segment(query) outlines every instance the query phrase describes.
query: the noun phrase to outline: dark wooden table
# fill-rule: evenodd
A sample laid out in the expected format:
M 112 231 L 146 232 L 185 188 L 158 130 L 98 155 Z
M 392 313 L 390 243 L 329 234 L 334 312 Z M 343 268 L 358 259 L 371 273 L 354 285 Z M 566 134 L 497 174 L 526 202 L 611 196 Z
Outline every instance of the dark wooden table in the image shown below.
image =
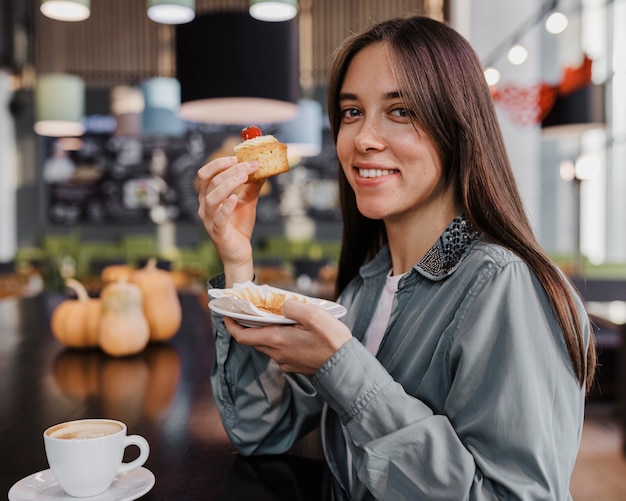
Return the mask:
M 43 445 L 42 433 L 49 425 L 68 420 L 92 417 L 105 417 L 125 421 L 130 434 L 140 434 L 150 442 L 151 452 L 145 467 L 155 474 L 155 487 L 142 500 L 322 500 L 324 468 L 316 436 L 309 436 L 289 454 L 271 457 L 246 458 L 235 453 L 224 431 L 213 398 L 209 378 L 214 355 L 210 322 L 204 296 L 180 295 L 183 312 L 183 323 L 178 334 L 169 342 L 150 346 L 138 356 L 120 359 L 108 357 L 98 350 L 80 351 L 66 349 L 51 336 L 48 317 L 60 297 L 43 294 L 30 298 L 0 300 L 0 496 L 6 496 L 13 483 L 31 474 L 48 468 Z M 133 456 L 133 448 L 128 448 L 127 459 Z

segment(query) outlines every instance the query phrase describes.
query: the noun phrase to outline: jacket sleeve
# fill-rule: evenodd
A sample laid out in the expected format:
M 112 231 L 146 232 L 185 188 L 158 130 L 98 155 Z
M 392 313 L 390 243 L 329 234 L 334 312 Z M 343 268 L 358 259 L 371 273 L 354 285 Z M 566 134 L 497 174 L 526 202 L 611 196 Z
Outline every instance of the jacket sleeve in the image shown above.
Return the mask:
M 448 366 L 444 368 L 448 391 L 443 409 L 436 412 L 416 396 L 408 395 L 372 354 L 354 339 L 337 352 L 314 376 L 313 383 L 332 409 L 336 411 L 350 436 L 350 448 L 358 478 L 377 499 L 468 499 L 472 500 L 513 499 L 542 500 L 569 499 L 569 482 L 582 430 L 584 391 L 576 381 L 560 331 L 539 284 L 523 263 L 512 263 L 482 275 L 473 286 L 442 338 L 448 347 Z
M 288 451 L 296 441 L 318 426 L 322 403 L 308 378 L 301 375 L 284 373 L 275 362 L 265 355 L 250 347 L 239 345 L 225 329 L 222 315 L 212 312 L 211 317 L 215 340 L 215 359 L 211 375 L 211 381 L 214 397 L 227 433 L 235 447 L 244 455 L 261 454 L 278 454 Z

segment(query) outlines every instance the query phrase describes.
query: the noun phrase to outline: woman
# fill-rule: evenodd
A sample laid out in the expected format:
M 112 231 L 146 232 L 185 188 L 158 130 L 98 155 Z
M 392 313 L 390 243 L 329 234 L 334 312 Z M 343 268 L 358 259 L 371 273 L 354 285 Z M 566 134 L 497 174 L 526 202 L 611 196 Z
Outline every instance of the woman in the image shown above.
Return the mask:
M 349 313 L 340 321 L 311 304 L 287 301 L 282 311 L 298 325 L 244 328 L 231 319 L 213 315 L 216 334 L 216 362 L 212 378 L 216 400 L 229 436 L 243 454 L 281 453 L 321 422 L 325 456 L 334 477 L 334 499 L 570 499 L 568 488 L 582 430 L 585 394 L 594 373 L 594 344 L 583 305 L 565 278 L 538 245 L 527 221 L 509 164 L 491 98 L 478 59 L 466 41 L 446 25 L 427 18 L 415 17 L 386 21 L 348 39 L 336 53 L 330 76 L 328 99 L 331 125 L 341 166 L 339 179 L 344 225 L 337 291 Z M 210 162 L 198 172 L 200 216 L 224 263 L 224 275 L 211 285 L 225 287 L 253 279 L 251 237 L 260 186 L 243 184 L 256 167 L 229 157 Z

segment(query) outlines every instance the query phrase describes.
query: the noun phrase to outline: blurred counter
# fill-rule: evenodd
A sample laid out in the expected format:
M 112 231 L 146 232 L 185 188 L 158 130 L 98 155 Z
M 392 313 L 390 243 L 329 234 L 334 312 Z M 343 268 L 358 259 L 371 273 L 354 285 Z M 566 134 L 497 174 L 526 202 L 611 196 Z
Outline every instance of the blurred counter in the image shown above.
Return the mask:
M 22 297 L 35 295 L 43 292 L 43 280 L 40 274 L 33 269 L 27 269 L 8 273 L 0 273 L 0 299 L 4 299 L 10 297 Z

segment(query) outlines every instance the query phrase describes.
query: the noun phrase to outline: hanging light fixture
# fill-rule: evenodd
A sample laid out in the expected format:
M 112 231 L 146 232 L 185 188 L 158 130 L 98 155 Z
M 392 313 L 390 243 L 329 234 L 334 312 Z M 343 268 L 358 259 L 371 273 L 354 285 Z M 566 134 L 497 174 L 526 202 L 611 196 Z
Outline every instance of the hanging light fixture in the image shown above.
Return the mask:
M 85 83 L 79 76 L 61 73 L 51 73 L 38 77 L 35 90 L 35 105 L 36 121 L 33 127 L 36 133 L 43 136 L 58 137 L 81 136 L 85 130 L 83 119 L 85 104 Z
M 321 104 L 317 101 L 310 99 L 303 99 L 298 102 L 298 113 L 295 119 L 279 124 L 278 128 L 277 135 L 281 141 L 287 144 L 289 156 L 296 158 L 317 156 L 321 153 L 322 145 L 322 137 L 323 115 Z
M 507 58 L 511 64 L 518 65 L 522 64 L 526 61 L 528 57 L 528 53 L 527 49 L 523 46 L 519 44 L 514 44 L 511 48 L 508 53 Z
M 291 20 L 297 15 L 297 0 L 251 0 L 250 3 L 249 13 L 254 18 L 261 21 L 278 22 Z
M 195 0 L 148 0 L 148 7 L 147 14 L 150 19 L 158 23 L 171 24 L 180 24 L 187 23 L 193 20 L 195 16 Z
M 542 121 L 542 137 L 550 138 L 579 137 L 582 133 L 592 129 L 604 128 L 606 124 L 605 103 L 605 89 L 604 85 L 589 84 L 573 92 L 558 97 L 547 115 Z
M 218 12 L 198 16 L 191 22 L 176 27 L 176 74 L 181 86 L 181 101 L 180 116 L 190 122 L 237 125 L 246 124 L 280 123 L 294 118 L 298 110 L 299 86 L 298 45 L 297 22 L 275 23 L 260 22 L 250 17 L 247 12 Z
M 90 0 L 41 0 L 40 10 L 45 16 L 56 20 L 73 22 L 86 20 L 90 15 Z
M 567 28 L 568 24 L 568 19 L 566 15 L 560 12 L 553 12 L 546 20 L 545 27 L 548 32 L 552 34 L 558 34 L 563 32 Z
M 143 94 L 139 88 L 126 85 L 117 85 L 110 90 L 110 109 L 116 121 L 115 135 L 133 136 L 141 134 L 141 127 L 142 113 L 144 109 L 144 99 Z
M 484 75 L 488 85 L 493 86 L 497 84 L 500 80 L 501 76 L 500 72 L 495 68 L 493 67 L 489 67 L 484 70 Z
M 143 95 L 144 105 L 142 117 L 142 129 L 143 133 L 147 134 L 167 136 L 180 136 L 184 134 L 186 129 L 185 123 L 178 116 L 180 105 L 180 85 L 177 79 L 164 77 L 156 77 L 143 81 L 140 86 Z

